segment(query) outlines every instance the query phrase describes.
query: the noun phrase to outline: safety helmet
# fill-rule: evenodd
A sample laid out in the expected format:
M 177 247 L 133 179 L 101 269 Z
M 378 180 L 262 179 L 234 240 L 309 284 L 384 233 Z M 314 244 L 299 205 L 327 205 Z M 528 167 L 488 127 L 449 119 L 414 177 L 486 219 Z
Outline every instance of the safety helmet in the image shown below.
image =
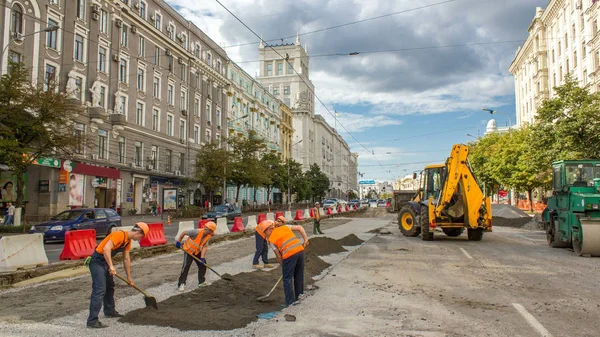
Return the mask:
M 256 227 L 256 231 L 264 238 L 265 238 L 265 231 L 270 228 L 274 228 L 274 222 L 271 220 L 264 220 Z
M 208 222 L 204 225 L 205 227 L 205 228 L 209 229 L 214 233 L 216 230 L 217 225 L 214 222 L 210 221 Z
M 284 216 L 280 216 L 275 220 L 282 221 L 280 222 L 286 223 L 286 220 Z
M 137 222 L 133 228 L 135 230 L 140 230 L 142 231 L 144 236 L 148 236 L 147 235 L 149 232 L 149 227 L 146 223 L 142 222 Z
M 320 204 L 321 203 L 317 202 L 316 201 L 315 206 L 319 206 Z

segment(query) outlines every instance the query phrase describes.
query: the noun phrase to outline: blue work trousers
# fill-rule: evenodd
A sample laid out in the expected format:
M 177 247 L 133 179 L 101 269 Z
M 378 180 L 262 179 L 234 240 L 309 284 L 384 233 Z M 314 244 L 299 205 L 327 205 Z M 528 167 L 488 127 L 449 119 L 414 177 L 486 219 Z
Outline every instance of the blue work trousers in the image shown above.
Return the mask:
M 262 260 L 264 264 L 268 264 L 268 242 L 257 232 L 255 232 L 256 248 L 256 249 L 253 260 L 253 265 L 257 265 L 259 262 L 259 258 L 262 257 Z
M 285 301 L 288 306 L 297 301 L 299 296 L 303 294 L 304 284 L 304 252 L 301 251 L 283 260 L 282 270 L 283 276 L 283 282 L 285 297 Z
M 115 312 L 114 290 L 115 286 L 113 277 L 109 272 L 109 267 L 103 256 L 94 251 L 89 265 L 92 281 L 92 291 L 90 301 L 89 316 L 87 320 L 87 325 L 94 325 L 98 320 L 98 316 L 101 309 L 104 305 L 104 314 L 109 315 Z

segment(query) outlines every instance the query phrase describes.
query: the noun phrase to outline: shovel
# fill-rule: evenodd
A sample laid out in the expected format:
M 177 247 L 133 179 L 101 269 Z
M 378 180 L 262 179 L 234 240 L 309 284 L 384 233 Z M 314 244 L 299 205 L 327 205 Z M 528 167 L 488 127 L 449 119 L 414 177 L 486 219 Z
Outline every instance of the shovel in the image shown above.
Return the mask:
M 261 302 L 265 300 L 270 296 L 277 286 L 281 280 L 282 280 L 283 276 L 281 276 L 273 287 L 268 294 L 257 298 L 256 300 Z
M 146 307 L 152 307 L 158 310 L 157 299 L 151 296 L 150 296 L 145 292 L 141 289 L 139 288 L 135 285 L 131 285 L 132 287 L 144 295 L 144 300 Z M 117 274 L 114 275 L 126 283 L 129 284 L 129 283 L 126 279 L 121 276 Z
M 227 281 L 231 281 L 233 280 L 231 276 L 226 274 L 226 275 L 223 276 L 216 271 L 212 268 L 203 262 L 195 256 L 184 250 L 183 250 L 184 252 L 193 258 L 193 259 L 202 264 L 213 272 L 222 279 Z

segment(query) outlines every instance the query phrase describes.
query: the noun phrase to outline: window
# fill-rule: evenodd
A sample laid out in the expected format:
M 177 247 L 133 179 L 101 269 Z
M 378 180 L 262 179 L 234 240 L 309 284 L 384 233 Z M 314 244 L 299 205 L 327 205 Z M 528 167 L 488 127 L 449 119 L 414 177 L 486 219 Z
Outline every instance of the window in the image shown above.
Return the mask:
M 118 150 L 118 154 L 117 158 L 118 162 L 119 163 L 123 164 L 125 161 L 125 148 L 126 150 L 125 143 L 125 138 L 122 136 L 119 137 Z
M 288 76 L 290 74 L 294 74 L 294 70 L 291 59 L 289 62 L 288 60 L 288 68 L 287 72 Z
M 155 16 L 155 28 L 159 30 L 162 30 L 162 16 L 160 14 L 156 13 Z
M 77 99 L 81 100 L 82 89 L 82 85 L 83 79 L 80 77 L 75 77 L 75 95 L 79 98 Z
M 143 164 L 143 145 L 141 142 L 137 141 L 136 140 L 135 145 L 134 164 L 139 167 L 141 167 Z
M 76 0 L 76 7 L 77 5 L 76 12 L 77 18 L 82 19 L 80 20 L 85 20 L 85 0 Z
M 146 19 L 146 10 L 147 12 L 146 3 L 144 1 L 140 1 L 139 5 L 140 7 L 140 11 L 139 13 L 142 18 Z
M 157 47 L 155 47 L 154 52 L 154 63 L 155 65 L 159 65 L 160 59 L 160 49 Z
M 56 74 L 56 67 L 48 64 L 46 65 L 45 76 L 45 83 L 44 88 L 47 92 L 50 88 L 54 87 L 55 78 Z
M 207 128 L 205 135 L 205 141 L 206 143 L 210 143 L 211 141 L 211 131 L 208 129 Z
M 13 5 L 11 15 L 11 32 L 15 34 L 23 34 L 23 17 L 22 8 L 18 5 Z
M 267 76 L 272 76 L 273 70 L 272 64 L 268 64 L 267 67 Z
M 173 25 L 169 24 L 168 31 L 168 35 L 171 40 L 174 40 L 175 38 L 175 27 Z
M 183 110 L 187 110 L 187 105 L 186 92 L 182 91 L 181 90 L 180 99 L 180 109 Z
M 103 130 L 98 130 L 98 158 L 101 159 L 107 159 L 107 149 L 108 135 L 107 131 Z
M 8 59 L 13 62 L 16 63 L 21 63 L 22 61 L 22 55 L 18 53 L 11 51 L 9 53 Z
M 50 0 L 50 2 L 49 0 L 50 4 L 57 5 L 58 7 L 59 3 L 59 0 Z
M 107 49 L 104 47 L 99 47 L 98 54 L 98 70 L 105 73 L 108 71 L 106 71 L 107 59 Z
M 54 30 L 56 31 L 50 31 L 46 33 L 47 39 L 47 41 L 46 46 L 53 49 L 57 49 L 57 36 L 58 30 Z M 58 22 L 52 19 L 48 19 L 48 27 L 51 27 L 58 26 Z
M 156 77 L 154 77 L 153 86 L 153 94 L 154 98 L 160 98 L 160 78 Z
M 187 68 L 185 64 L 182 64 L 181 67 L 180 79 L 185 82 L 187 78 Z
M 125 47 L 127 47 L 128 43 L 128 27 L 124 24 L 122 25 L 121 38 L 121 45 Z
M 210 52 L 209 54 L 208 52 L 207 55 L 206 60 L 209 65 L 212 65 L 211 56 Z
M 145 79 L 145 70 L 141 68 L 138 68 L 137 81 L 137 90 L 143 92 L 145 91 L 144 79 Z
M 217 126 L 221 126 L 221 112 L 218 108 L 216 111 L 216 120 Z
M 573 67 L 576 68 L 577 66 L 577 51 L 574 51 L 573 62 Z
M 84 145 L 85 129 L 85 125 L 80 123 L 75 123 L 74 128 L 75 128 L 74 133 L 75 137 L 77 140 L 77 144 L 75 148 L 75 153 L 78 154 L 84 154 Z
M 218 133 L 216 136 L 216 140 L 220 147 L 221 143 L 221 137 Z
M 185 174 L 185 157 L 184 153 L 180 153 L 179 156 L 180 161 L 179 164 L 179 170 L 181 174 Z
M 172 71 L 173 69 L 173 56 L 168 56 L 168 67 L 169 71 Z
M 199 144 L 199 134 L 200 130 L 199 126 L 195 125 L 194 128 L 194 142 L 197 144 Z
M 142 126 L 144 125 L 144 104 L 139 102 L 137 103 L 136 116 L 136 124 Z
M 109 13 L 104 10 L 101 10 L 100 17 L 100 32 L 106 34 L 108 34 L 108 21 L 109 21 L 108 17 Z
M 74 59 L 78 61 L 83 62 L 83 53 L 84 49 L 83 44 L 83 38 L 80 34 L 75 34 L 74 49 Z
M 167 117 L 167 135 L 169 136 L 173 136 L 173 115 L 168 114 Z
M 279 95 L 279 88 L 277 87 L 273 87 L 272 93 L 274 94 L 272 95 Z
M 119 80 L 123 83 L 127 83 L 128 71 L 128 63 L 126 59 L 125 58 L 121 58 L 120 61 Z
M 182 34 L 181 37 L 181 46 L 185 49 L 187 49 L 187 36 L 184 34 Z
M 156 146 L 152 146 L 151 149 L 151 153 L 150 158 L 151 162 L 150 164 L 152 168 L 152 169 L 156 170 L 158 167 L 158 149 Z
M 106 107 L 106 87 L 104 86 L 100 86 L 100 100 L 99 105 L 104 108 Z
M 169 105 L 173 105 L 173 101 L 174 97 L 173 98 L 174 92 L 174 88 L 173 84 L 170 84 L 169 82 L 168 86 L 167 101 Z
M 206 114 L 207 122 L 209 122 L 209 124 L 212 120 L 211 108 L 211 104 L 209 103 L 207 103 L 206 106 Z
M 167 149 L 166 152 L 166 160 L 165 164 L 166 168 L 165 167 L 166 172 L 172 172 L 172 150 Z
M 145 55 L 145 39 L 144 37 L 140 37 L 139 40 L 139 56 L 144 57 Z
M 127 115 L 127 97 L 122 95 L 120 97 L 121 100 L 120 109 L 121 114 L 126 115 Z
M 197 98 L 195 98 L 194 103 L 194 116 L 199 116 L 199 108 L 200 100 Z
M 199 58 L 200 56 L 200 45 L 196 44 L 194 50 L 194 55 Z
M 582 42 L 582 58 L 585 59 L 586 57 L 586 43 L 584 42 Z
M 186 137 L 186 123 L 184 120 L 180 120 L 179 138 L 180 140 L 184 141 Z
M 152 130 L 158 132 L 159 130 L 159 125 L 160 111 L 157 109 L 153 109 L 152 120 Z
M 277 64 L 277 75 L 283 75 L 283 62 L 282 64 L 281 62 Z
M 284 95 L 290 95 L 290 86 L 284 86 Z
M 220 60 L 217 60 L 217 66 L 216 68 L 218 69 L 216 69 L 220 74 L 221 70 L 221 64 Z

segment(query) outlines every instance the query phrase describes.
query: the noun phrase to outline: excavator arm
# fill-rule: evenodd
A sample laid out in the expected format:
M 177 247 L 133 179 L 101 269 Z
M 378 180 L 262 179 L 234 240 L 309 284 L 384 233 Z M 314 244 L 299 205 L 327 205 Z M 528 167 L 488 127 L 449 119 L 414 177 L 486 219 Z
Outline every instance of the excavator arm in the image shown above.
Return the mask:
M 485 197 L 467 161 L 469 149 L 466 145 L 461 144 L 457 144 L 453 146 L 450 157 L 446 160 L 447 176 L 439 197 L 437 204 L 432 210 L 436 219 L 442 218 L 443 213 L 447 214 L 451 212 L 464 212 L 464 225 L 471 228 L 483 227 L 491 231 L 491 203 L 489 197 Z M 484 221 L 480 224 L 479 217 L 483 215 Z M 452 210 L 452 207 L 456 207 L 460 210 Z M 481 213 L 483 205 L 485 211 Z M 456 199 L 458 195 L 459 200 Z

